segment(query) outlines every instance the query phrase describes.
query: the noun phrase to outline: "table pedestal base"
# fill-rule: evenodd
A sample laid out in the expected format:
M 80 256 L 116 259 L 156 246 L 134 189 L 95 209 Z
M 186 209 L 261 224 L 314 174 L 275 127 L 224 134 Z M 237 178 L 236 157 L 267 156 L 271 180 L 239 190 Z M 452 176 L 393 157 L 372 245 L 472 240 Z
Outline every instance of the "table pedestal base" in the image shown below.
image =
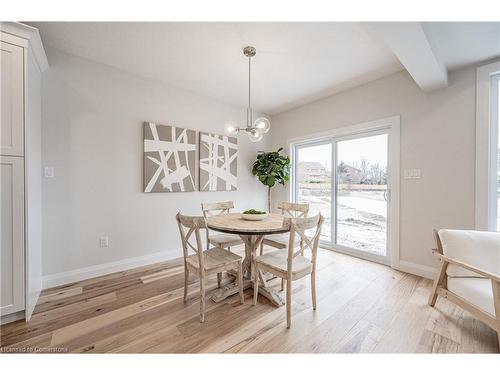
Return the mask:
M 253 264 L 253 260 L 260 245 L 263 239 L 263 235 L 240 235 L 245 244 L 245 257 L 243 261 L 243 274 L 244 278 L 243 283 L 243 289 L 245 290 L 253 287 L 252 275 L 255 271 L 252 266 Z M 259 271 L 259 293 L 268 299 L 269 299 L 272 304 L 278 307 L 284 305 L 285 303 L 284 299 L 273 289 L 269 286 L 267 282 L 270 279 L 261 271 Z M 239 292 L 238 286 L 236 282 L 233 282 L 222 287 L 218 291 L 213 294 L 212 299 L 215 302 L 219 302 Z

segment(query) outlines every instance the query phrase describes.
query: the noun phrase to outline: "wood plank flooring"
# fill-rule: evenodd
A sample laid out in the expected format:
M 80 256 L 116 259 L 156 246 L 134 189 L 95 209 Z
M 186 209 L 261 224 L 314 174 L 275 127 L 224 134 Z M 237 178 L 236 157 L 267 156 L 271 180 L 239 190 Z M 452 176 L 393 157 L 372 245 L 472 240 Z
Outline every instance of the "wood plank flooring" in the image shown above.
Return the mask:
M 252 306 L 251 290 L 247 290 L 244 304 L 240 305 L 237 295 L 217 304 L 209 300 L 207 304 L 206 323 L 199 323 L 198 284 L 194 277 L 190 282 L 190 300 L 183 304 L 183 267 L 180 259 L 108 275 L 44 291 L 29 323 L 15 322 L 0 327 L 0 347 L 6 352 L 38 347 L 45 351 L 88 353 L 120 352 L 125 353 L 392 353 L 498 353 L 497 333 L 458 307 L 441 298 L 433 309 L 426 304 L 431 284 L 430 280 L 396 271 L 388 267 L 320 249 L 318 257 L 318 310 L 312 311 L 310 281 L 307 277 L 293 284 L 292 329 L 286 329 L 285 307 L 277 308 L 260 296 L 258 306 Z M 208 284 L 209 294 L 216 291 L 217 284 L 215 276 Z M 270 282 L 279 290 L 279 279 Z M 231 281 L 230 277 L 224 277 L 223 284 Z

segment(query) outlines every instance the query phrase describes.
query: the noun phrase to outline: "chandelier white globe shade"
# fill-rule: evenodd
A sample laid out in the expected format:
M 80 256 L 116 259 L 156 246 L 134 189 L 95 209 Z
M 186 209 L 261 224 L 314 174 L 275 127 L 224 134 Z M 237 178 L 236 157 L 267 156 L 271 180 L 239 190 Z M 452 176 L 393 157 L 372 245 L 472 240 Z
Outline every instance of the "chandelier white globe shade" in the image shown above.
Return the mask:
M 225 124 L 225 133 L 229 136 L 235 136 L 238 134 L 239 130 L 238 124 L 237 123 L 233 121 L 230 121 Z
M 249 139 L 253 142 L 258 142 L 263 139 L 263 133 L 259 130 L 255 129 L 251 129 L 248 133 Z
M 261 117 L 257 119 L 256 119 L 254 123 L 254 127 L 259 130 L 263 133 L 268 133 L 270 129 L 270 122 L 267 118 Z

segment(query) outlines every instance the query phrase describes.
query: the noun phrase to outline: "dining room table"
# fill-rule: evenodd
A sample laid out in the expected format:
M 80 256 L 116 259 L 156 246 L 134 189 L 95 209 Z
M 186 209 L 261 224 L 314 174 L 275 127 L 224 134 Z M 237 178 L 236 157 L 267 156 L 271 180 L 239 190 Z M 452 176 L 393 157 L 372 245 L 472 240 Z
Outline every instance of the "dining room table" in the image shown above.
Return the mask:
M 239 235 L 243 241 L 245 246 L 245 253 L 242 265 L 243 269 L 243 289 L 253 288 L 252 276 L 253 272 L 253 261 L 265 235 L 285 233 L 290 231 L 290 221 L 286 219 L 283 215 L 274 213 L 269 213 L 267 217 L 261 220 L 250 220 L 244 219 L 240 213 L 228 213 L 210 217 L 206 219 L 207 227 L 211 230 L 226 233 Z M 269 276 L 262 271 L 259 271 L 259 293 L 269 300 L 274 306 L 283 306 L 285 302 L 278 292 L 269 286 Z M 223 286 L 213 294 L 212 299 L 215 302 L 219 302 L 239 292 L 237 282 L 232 282 Z

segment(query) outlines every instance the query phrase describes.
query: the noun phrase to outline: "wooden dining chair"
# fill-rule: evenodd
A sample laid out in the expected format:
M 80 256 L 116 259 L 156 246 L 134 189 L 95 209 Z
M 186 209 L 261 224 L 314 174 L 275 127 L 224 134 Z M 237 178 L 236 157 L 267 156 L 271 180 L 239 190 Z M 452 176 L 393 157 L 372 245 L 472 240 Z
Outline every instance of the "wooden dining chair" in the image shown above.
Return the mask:
M 204 252 L 201 239 L 200 230 L 209 230 L 206 226 L 205 218 L 201 216 L 187 216 L 183 215 L 179 212 L 176 216 L 182 242 L 184 261 L 185 278 L 184 283 L 184 302 L 187 302 L 189 273 L 192 272 L 198 277 L 200 284 L 200 322 L 204 322 L 205 316 L 205 298 L 206 278 L 213 274 L 218 274 L 218 285 L 220 288 L 220 280 L 219 275 L 224 271 L 232 270 L 236 269 L 238 274 L 237 279 L 238 281 L 240 300 L 244 304 L 243 285 L 242 257 L 217 246 L 211 248 L 207 243 L 207 248 Z M 191 237 L 194 237 L 195 242 L 194 246 L 190 241 Z M 189 254 L 190 249 L 194 251 L 194 254 Z
M 313 217 L 291 219 L 288 247 L 287 251 L 282 250 L 273 252 L 255 257 L 253 264 L 254 268 L 253 283 L 254 292 L 253 305 L 257 302 L 259 278 L 259 270 L 265 271 L 282 278 L 286 280 L 286 304 L 287 328 L 291 327 L 291 304 L 292 282 L 311 274 L 311 287 L 313 308 L 315 311 L 317 306 L 316 299 L 316 268 L 317 252 L 322 225 L 324 220 L 320 213 Z M 302 255 L 302 248 L 295 247 L 296 234 L 303 242 L 305 247 L 309 247 L 311 251 L 311 259 Z M 305 232 L 314 228 L 314 236 L 308 237 Z
M 207 231 L 207 242 L 216 246 L 221 247 L 230 251 L 232 245 L 233 246 L 243 244 L 242 239 L 238 235 L 226 234 L 222 233 L 216 234 L 212 234 Z M 203 215 L 206 219 L 212 216 L 229 213 L 232 208 L 234 208 L 234 203 L 231 201 L 225 201 L 227 202 L 203 203 L 201 204 Z
M 309 203 L 303 203 L 280 202 L 277 207 L 285 217 L 296 218 L 307 217 L 309 209 Z M 260 246 L 260 255 L 263 255 L 264 245 L 268 245 L 275 248 L 279 249 L 283 249 L 287 247 L 288 243 L 288 238 L 287 234 L 276 234 L 272 235 L 265 236 Z M 304 255 L 302 251 L 302 255 Z

